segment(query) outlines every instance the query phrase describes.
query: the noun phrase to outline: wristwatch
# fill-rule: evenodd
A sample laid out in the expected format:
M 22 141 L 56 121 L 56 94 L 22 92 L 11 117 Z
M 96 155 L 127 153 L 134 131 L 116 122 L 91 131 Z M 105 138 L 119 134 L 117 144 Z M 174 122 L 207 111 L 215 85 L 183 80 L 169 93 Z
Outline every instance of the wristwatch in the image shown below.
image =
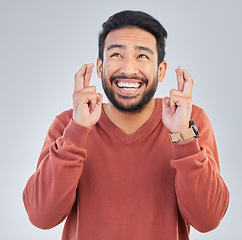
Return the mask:
M 180 133 L 175 134 L 171 133 L 169 135 L 171 142 L 175 143 L 179 142 L 183 142 L 189 139 L 193 138 L 197 138 L 201 135 L 200 134 L 194 122 L 195 121 L 190 120 L 189 123 L 189 128 L 186 130 Z

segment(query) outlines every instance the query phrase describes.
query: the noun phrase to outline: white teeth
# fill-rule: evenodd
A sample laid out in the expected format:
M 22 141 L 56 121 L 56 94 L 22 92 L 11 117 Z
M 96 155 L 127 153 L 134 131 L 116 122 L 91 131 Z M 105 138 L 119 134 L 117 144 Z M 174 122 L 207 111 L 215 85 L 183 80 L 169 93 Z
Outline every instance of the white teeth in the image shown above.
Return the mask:
M 123 88 L 125 90 L 134 90 L 136 88 L 125 88 L 127 87 Z
M 117 83 L 118 87 L 127 88 L 139 88 L 141 84 L 139 83 L 131 83 L 123 82 L 119 82 Z

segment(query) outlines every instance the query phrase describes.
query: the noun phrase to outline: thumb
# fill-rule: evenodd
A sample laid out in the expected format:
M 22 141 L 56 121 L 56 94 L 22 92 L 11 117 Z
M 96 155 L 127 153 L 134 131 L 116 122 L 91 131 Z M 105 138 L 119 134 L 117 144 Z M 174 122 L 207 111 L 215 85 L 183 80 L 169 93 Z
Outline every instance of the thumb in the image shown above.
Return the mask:
M 164 97 L 162 100 L 162 108 L 163 110 L 170 107 L 170 98 L 168 97 Z
M 97 105 L 101 106 L 102 105 L 103 95 L 101 93 L 97 93 Z

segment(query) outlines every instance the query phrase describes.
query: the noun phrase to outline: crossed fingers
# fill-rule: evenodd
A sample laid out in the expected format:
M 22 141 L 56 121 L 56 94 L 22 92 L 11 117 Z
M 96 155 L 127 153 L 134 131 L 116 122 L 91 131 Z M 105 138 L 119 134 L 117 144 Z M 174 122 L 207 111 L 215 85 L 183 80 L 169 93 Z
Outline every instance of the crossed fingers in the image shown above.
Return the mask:
M 78 96 L 79 100 L 80 102 L 80 100 L 85 103 L 89 105 L 91 111 L 93 111 L 95 108 L 96 104 L 100 104 L 101 100 L 101 94 L 97 93 L 96 92 L 96 87 L 94 86 L 89 86 L 90 84 L 91 77 L 94 66 L 93 62 L 82 66 L 79 71 L 75 74 L 75 81 L 74 96 Z
M 192 102 L 192 96 L 193 80 L 186 70 L 185 70 L 180 67 L 179 66 L 176 70 L 177 78 L 177 89 L 172 89 L 170 92 L 170 106 L 172 110 L 173 114 L 176 111 L 177 107 L 187 107 L 191 106 Z
M 189 96 L 193 95 L 192 94 L 193 81 L 191 77 L 186 70 L 185 70 L 180 67 L 179 66 L 176 70 L 177 76 L 178 90 L 183 93 Z
M 94 69 L 94 64 L 92 63 L 88 64 L 86 64 L 82 66 L 80 70 L 75 74 L 75 86 L 74 91 L 77 92 L 89 86 L 92 73 L 93 67 Z

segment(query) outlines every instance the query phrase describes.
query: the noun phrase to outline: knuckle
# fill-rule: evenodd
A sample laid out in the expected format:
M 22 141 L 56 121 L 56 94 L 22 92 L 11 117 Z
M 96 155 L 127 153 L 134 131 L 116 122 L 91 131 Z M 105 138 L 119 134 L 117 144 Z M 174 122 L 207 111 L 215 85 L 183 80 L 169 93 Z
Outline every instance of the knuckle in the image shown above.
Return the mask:
M 79 92 L 88 93 L 95 93 L 96 91 L 96 87 L 94 86 L 89 86 L 84 88 Z
M 191 96 L 187 96 L 186 99 L 188 104 L 191 105 L 193 101 Z
M 77 79 L 78 77 L 78 72 L 74 75 L 74 79 Z
M 90 89 L 94 92 L 96 92 L 96 86 L 90 86 Z
M 190 77 L 191 86 L 193 86 L 194 82 L 195 81 L 191 78 Z
M 190 98 L 190 102 L 192 105 L 193 101 L 192 97 L 190 97 Z
M 75 101 L 78 97 L 76 93 L 73 93 L 73 100 Z
M 83 93 L 79 91 L 74 91 L 73 95 L 73 99 L 80 99 L 83 95 Z
M 176 89 L 171 89 L 170 91 L 170 95 L 172 95 L 176 94 Z
M 74 91 L 72 97 L 73 95 L 73 98 L 77 96 L 78 92 L 79 91 Z

